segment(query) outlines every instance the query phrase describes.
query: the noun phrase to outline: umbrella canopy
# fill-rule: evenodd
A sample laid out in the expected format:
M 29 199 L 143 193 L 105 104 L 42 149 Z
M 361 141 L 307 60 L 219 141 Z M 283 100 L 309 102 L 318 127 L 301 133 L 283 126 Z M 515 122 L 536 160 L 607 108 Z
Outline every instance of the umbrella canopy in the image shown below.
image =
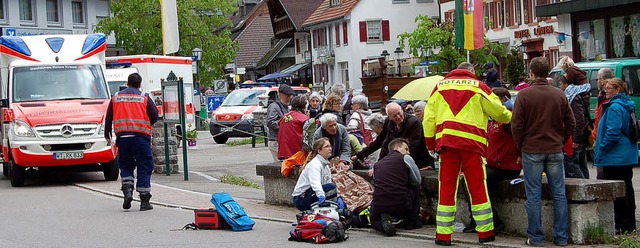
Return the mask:
M 441 81 L 444 77 L 436 75 L 435 76 L 431 76 L 414 80 L 410 82 L 400 89 L 393 97 L 397 99 L 412 100 L 427 100 L 435 87 L 439 81 Z
M 269 74 L 262 77 L 257 80 L 261 81 L 264 80 L 268 80 L 272 79 L 279 78 L 291 77 L 293 75 L 289 74 L 285 74 L 278 72 L 274 72 L 276 73 Z

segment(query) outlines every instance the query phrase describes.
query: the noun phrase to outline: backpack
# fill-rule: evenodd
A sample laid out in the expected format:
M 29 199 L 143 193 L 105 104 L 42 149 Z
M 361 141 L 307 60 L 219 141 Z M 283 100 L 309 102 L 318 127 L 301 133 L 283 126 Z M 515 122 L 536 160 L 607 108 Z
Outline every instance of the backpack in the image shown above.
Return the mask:
M 364 139 L 364 144 L 368 146 L 372 141 L 373 143 L 373 139 L 371 131 L 365 128 L 364 121 L 365 121 L 362 114 L 358 112 L 357 112 L 360 118 L 360 123 L 362 131 L 362 135 Z
M 324 243 L 340 242 L 348 239 L 345 226 L 343 222 L 318 214 L 303 214 L 296 226 L 290 233 L 289 241 L 308 242 L 319 244 Z
M 256 223 L 247 215 L 242 206 L 239 205 L 229 194 L 225 193 L 216 193 L 212 195 L 211 203 L 213 203 L 218 213 L 231 227 L 235 231 L 242 231 L 251 230 Z
M 319 118 L 315 117 L 317 118 L 311 118 L 306 121 L 303 125 L 303 145 L 302 143 L 303 150 L 310 151 L 314 150 L 313 149 L 314 135 L 316 130 L 319 125 Z

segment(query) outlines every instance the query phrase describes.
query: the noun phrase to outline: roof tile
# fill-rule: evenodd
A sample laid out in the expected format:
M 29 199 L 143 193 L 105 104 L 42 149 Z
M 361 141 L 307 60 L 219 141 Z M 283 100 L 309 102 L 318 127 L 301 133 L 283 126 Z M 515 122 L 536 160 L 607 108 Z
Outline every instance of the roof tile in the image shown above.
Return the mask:
M 337 19 L 343 18 L 350 13 L 351 9 L 352 10 L 360 0 L 342 0 L 342 2 L 339 6 L 330 7 L 331 0 L 324 0 L 322 3 L 307 20 L 303 24 L 304 27 L 313 25 L 319 23 Z

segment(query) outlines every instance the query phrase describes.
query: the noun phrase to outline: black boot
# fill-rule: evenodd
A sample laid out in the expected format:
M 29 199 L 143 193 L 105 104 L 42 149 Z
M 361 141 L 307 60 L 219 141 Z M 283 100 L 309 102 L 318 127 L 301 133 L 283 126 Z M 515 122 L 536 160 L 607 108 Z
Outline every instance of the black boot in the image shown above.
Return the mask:
M 140 200 L 141 202 L 140 207 L 140 211 L 145 211 L 154 209 L 153 208 L 153 207 L 150 203 L 150 198 L 153 196 L 149 193 L 140 193 Z
M 470 224 L 463 229 L 463 232 L 466 233 L 476 233 L 476 223 L 474 219 L 472 217 L 470 223 Z
M 133 200 L 133 185 L 125 184 L 121 186 L 121 190 L 122 190 L 124 196 L 123 209 L 130 209 L 131 207 L 131 203 Z

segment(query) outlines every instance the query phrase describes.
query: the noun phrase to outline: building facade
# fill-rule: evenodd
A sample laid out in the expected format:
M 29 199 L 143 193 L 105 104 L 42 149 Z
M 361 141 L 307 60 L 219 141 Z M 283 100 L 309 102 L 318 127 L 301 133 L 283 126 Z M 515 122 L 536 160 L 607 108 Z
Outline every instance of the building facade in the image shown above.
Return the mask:
M 557 0 L 484 0 L 485 34 L 490 41 L 500 43 L 505 45 L 509 48 L 517 49 L 523 52 L 525 59 L 529 60 L 535 57 L 545 56 L 553 68 L 557 62 L 559 57 L 563 55 L 571 55 L 572 47 L 570 43 L 565 41 L 559 42 L 558 37 L 558 33 L 568 32 L 569 27 L 560 24 L 560 20 L 565 17 L 547 16 L 542 17 L 537 15 L 535 6 L 544 4 L 555 3 Z M 455 14 L 455 4 L 453 0 L 441 0 L 442 17 L 444 21 L 453 22 Z M 506 60 L 502 59 L 498 68 L 501 71 L 506 65 Z
M 322 85 L 327 88 L 336 83 L 343 83 L 349 88 L 362 89 L 360 78 L 364 76 L 363 69 L 367 60 L 377 59 L 385 49 L 390 53 L 400 46 L 398 37 L 401 33 L 414 31 L 417 26 L 414 19 L 419 15 L 429 16 L 438 19 L 438 3 L 434 0 L 325 0 L 305 22 L 303 27 L 311 33 L 310 42 L 304 41 L 298 43 L 310 46 L 312 53 L 310 54 L 313 66 L 314 85 Z M 403 54 L 398 53 L 399 59 L 404 59 L 411 56 L 407 53 Z
M 42 34 L 91 34 L 99 21 L 110 16 L 110 0 L 0 0 L 0 26 L 2 35 L 13 36 L 35 35 Z M 114 45 L 116 40 L 110 37 L 107 41 L 108 45 Z
M 552 2 L 536 7 L 537 15 L 545 18 L 552 16 L 558 16 L 558 25 L 562 27 L 567 46 L 573 46 L 571 55 L 575 61 L 589 61 L 620 58 L 640 57 L 640 0 L 614 1 L 599 1 L 573 0 L 572 1 Z

